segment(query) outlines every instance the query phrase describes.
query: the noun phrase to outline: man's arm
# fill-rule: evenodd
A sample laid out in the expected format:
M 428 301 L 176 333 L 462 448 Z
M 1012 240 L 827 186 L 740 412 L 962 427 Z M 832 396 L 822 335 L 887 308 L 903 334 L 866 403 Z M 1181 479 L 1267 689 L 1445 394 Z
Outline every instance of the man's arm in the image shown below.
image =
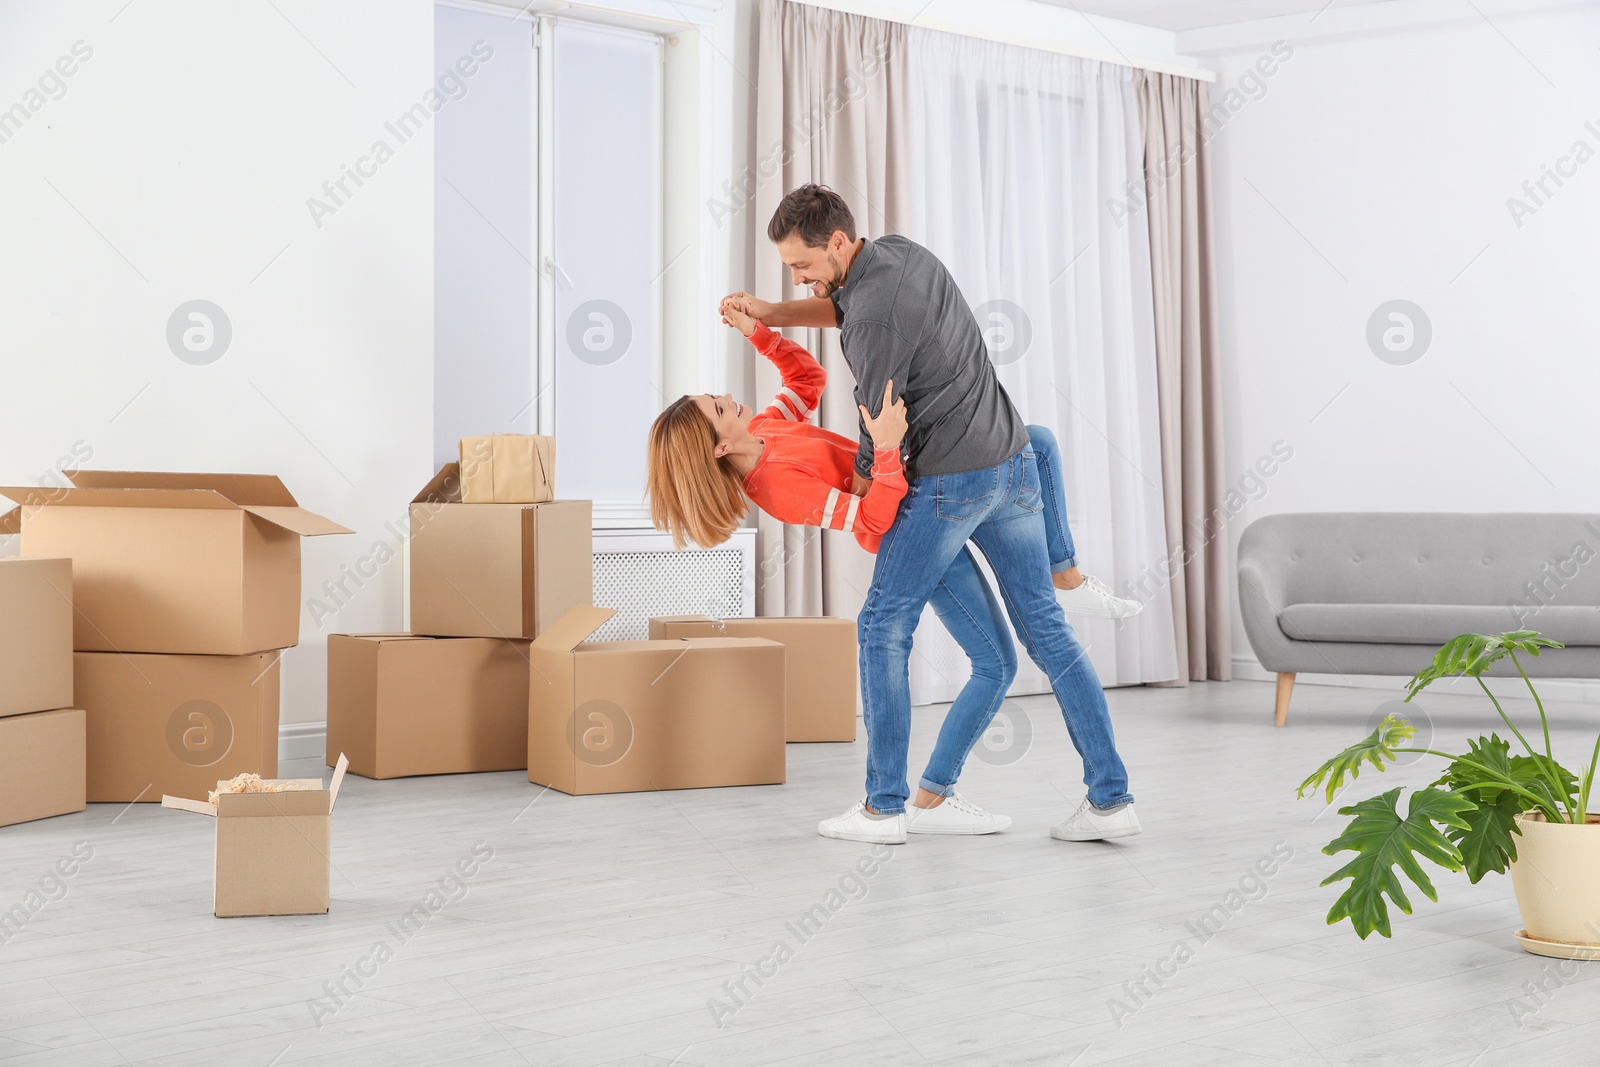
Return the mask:
M 737 292 L 724 297 L 724 303 L 732 303 L 748 314 L 771 328 L 794 327 L 832 328 L 838 325 L 836 308 L 831 299 L 824 297 L 811 297 L 776 303 L 760 300 L 745 292 Z

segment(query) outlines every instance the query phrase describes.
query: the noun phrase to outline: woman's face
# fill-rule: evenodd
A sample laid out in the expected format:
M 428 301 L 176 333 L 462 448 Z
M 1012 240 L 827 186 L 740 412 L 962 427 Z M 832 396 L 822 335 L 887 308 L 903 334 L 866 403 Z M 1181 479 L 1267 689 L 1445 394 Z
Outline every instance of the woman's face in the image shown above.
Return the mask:
M 733 446 L 748 436 L 748 426 L 751 416 L 749 409 L 736 402 L 730 394 L 716 395 L 702 394 L 695 397 L 694 401 L 715 429 L 718 442 L 716 452 L 718 456 L 724 455 Z

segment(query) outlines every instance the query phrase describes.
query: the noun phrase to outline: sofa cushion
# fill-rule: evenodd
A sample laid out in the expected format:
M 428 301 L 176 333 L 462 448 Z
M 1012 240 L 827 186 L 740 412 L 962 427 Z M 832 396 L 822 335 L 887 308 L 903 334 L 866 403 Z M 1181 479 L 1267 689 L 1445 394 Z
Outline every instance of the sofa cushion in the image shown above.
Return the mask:
M 1279 628 L 1292 640 L 1360 643 L 1441 645 L 1462 633 L 1496 633 L 1519 629 L 1536 630 L 1549 639 L 1576 646 L 1600 646 L 1600 606 L 1550 605 L 1520 617 L 1507 606 L 1471 605 L 1322 603 L 1291 604 L 1278 615 Z

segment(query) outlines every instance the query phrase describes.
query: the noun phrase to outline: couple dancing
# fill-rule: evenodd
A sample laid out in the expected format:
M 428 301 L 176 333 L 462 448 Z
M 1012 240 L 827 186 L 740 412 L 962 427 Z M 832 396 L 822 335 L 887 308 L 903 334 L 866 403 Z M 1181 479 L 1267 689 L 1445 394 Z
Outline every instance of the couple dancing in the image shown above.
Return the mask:
M 1068 527 L 1058 445 L 1048 429 L 1024 425 L 993 371 L 977 322 L 948 271 L 929 251 L 900 236 L 858 240 L 852 214 L 841 197 L 824 187 L 807 184 L 784 197 L 767 230 L 795 284 L 810 287 L 813 297 L 772 304 L 738 292 L 723 299 L 720 314 L 778 368 L 784 384 L 769 407 L 756 413 L 726 395 L 685 395 L 660 414 L 649 436 L 649 492 L 656 526 L 707 547 L 726 541 L 753 503 L 781 521 L 849 532 L 876 557 L 873 579 L 858 620 L 859 664 L 868 746 L 866 796 L 844 813 L 818 824 L 822 836 L 869 843 L 903 844 L 908 834 L 984 834 L 1006 829 L 1012 820 L 974 805 L 954 790 L 964 761 L 995 715 L 1016 673 L 1016 656 L 1001 606 L 976 563 L 969 541 L 982 551 L 998 581 L 1007 612 L 1031 657 L 1048 676 L 1083 764 L 1087 796 L 1075 813 L 1050 831 L 1056 839 L 1078 841 L 1125 837 L 1141 832 L 1101 686 L 1062 612 L 1121 619 L 1142 609 L 1079 572 Z M 946 715 L 913 802 L 906 779 L 911 710 L 908 671 L 913 632 L 929 603 L 972 662 L 972 674 Z M 844 356 L 855 377 L 863 431 L 859 444 L 813 425 L 826 374 L 812 355 L 774 331 L 783 326 L 839 327 Z

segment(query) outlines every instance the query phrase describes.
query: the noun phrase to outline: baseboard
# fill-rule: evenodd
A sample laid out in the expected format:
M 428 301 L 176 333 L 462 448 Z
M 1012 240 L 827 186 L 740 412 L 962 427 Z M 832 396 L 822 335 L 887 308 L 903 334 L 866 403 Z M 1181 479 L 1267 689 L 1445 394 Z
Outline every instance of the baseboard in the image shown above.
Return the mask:
M 1397 676 L 1337 675 L 1330 674 L 1298 673 L 1295 685 L 1322 685 L 1346 688 L 1388 690 L 1403 697 L 1405 678 Z M 1535 678 L 1534 682 L 1543 700 L 1600 704 L 1600 681 L 1583 679 L 1557 679 Z M 1274 681 L 1277 673 L 1264 669 L 1254 656 L 1239 654 L 1232 657 L 1234 680 Z M 1491 678 L 1486 680 L 1491 691 L 1498 698 L 1527 698 L 1527 688 L 1519 678 Z M 1429 691 L 1468 695 L 1482 693 L 1474 680 L 1462 678 L 1437 681 Z
M 326 756 L 326 721 L 288 724 L 279 727 L 278 757 L 280 761 L 314 758 L 322 761 Z

